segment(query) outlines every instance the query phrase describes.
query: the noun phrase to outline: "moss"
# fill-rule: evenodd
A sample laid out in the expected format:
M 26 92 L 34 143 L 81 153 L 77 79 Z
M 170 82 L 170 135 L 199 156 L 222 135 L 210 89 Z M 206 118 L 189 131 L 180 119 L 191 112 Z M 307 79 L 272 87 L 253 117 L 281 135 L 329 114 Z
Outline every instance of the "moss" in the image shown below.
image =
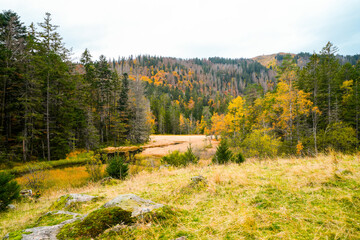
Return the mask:
M 190 236 L 190 234 L 185 234 L 181 231 L 174 236 L 175 232 L 166 230 L 167 231 L 163 232 L 165 228 L 171 227 L 177 229 L 179 222 L 183 222 L 180 218 L 181 215 L 188 215 L 188 212 L 184 211 L 180 211 L 169 206 L 165 206 L 157 209 L 155 209 L 151 212 L 142 215 L 137 217 L 138 224 L 132 226 L 128 226 L 116 227 L 108 230 L 98 237 L 98 239 L 130 239 L 172 239 L 181 236 Z
M 122 239 L 131 240 L 135 240 L 136 238 L 135 236 L 137 235 L 139 231 L 144 231 L 134 227 L 127 227 L 119 230 L 115 230 L 105 231 L 105 233 L 100 235 L 98 238 L 98 239 L 115 240 Z
M 57 201 L 53 203 L 49 209 L 50 211 L 59 210 L 63 210 L 80 213 L 87 213 L 88 211 L 96 208 L 99 207 L 100 203 L 98 203 L 100 199 L 101 200 L 105 198 L 103 197 L 96 197 L 91 200 L 92 201 L 82 202 L 73 202 L 66 206 L 66 202 L 73 198 L 69 195 L 65 195 L 61 197 L 57 200 Z
M 102 233 L 107 229 L 120 223 L 128 225 L 134 222 L 134 220 L 131 216 L 131 212 L 122 209 L 118 207 L 114 207 L 110 208 L 102 208 L 95 211 L 89 214 L 86 218 L 81 221 L 77 221 L 73 223 L 65 225 L 60 231 L 58 235 L 57 234 L 58 239 L 64 239 L 84 237 L 95 237 Z
M 60 223 L 73 218 L 73 216 L 68 214 L 59 214 L 49 213 L 42 216 L 33 224 L 28 226 L 27 228 L 30 228 L 44 226 L 51 226 L 55 225 L 60 224 Z
M 18 230 L 20 231 L 16 231 L 9 233 L 9 238 L 7 239 L 12 240 L 20 240 L 22 239 L 22 235 L 25 234 L 31 234 L 31 232 L 26 232 L 23 230 Z
M 54 210 L 61 210 L 65 208 L 66 203 L 68 199 L 71 199 L 71 196 L 69 195 L 65 195 L 61 197 L 50 206 L 49 210 L 53 211 Z

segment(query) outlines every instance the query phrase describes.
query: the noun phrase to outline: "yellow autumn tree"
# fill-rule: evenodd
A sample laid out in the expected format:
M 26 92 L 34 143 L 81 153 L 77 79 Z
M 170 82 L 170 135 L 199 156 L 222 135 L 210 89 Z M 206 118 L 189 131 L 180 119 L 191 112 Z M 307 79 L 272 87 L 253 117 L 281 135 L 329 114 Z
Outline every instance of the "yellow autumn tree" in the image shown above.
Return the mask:
M 196 134 L 204 134 L 205 129 L 207 125 L 206 121 L 204 120 L 204 116 L 202 116 L 201 119 L 201 121 L 197 121 L 196 124 L 196 128 L 195 130 Z
M 225 117 L 223 114 L 219 115 L 217 114 L 219 113 L 214 113 L 212 117 L 211 118 L 211 129 L 209 129 L 208 134 L 209 135 L 214 135 L 216 139 L 217 139 L 219 135 L 220 135 L 225 131 L 226 127 L 225 121 Z
M 284 58 L 283 66 L 279 67 L 278 76 L 278 81 L 275 92 L 268 92 L 264 97 L 255 100 L 251 115 L 256 116 L 253 122 L 252 130 L 258 129 L 264 134 L 275 133 L 284 140 L 285 145 L 283 145 L 286 152 L 296 152 L 296 145 L 299 138 L 298 128 L 302 120 L 303 120 L 314 110 L 312 101 L 310 99 L 310 94 L 298 89 L 295 84 L 297 81 L 297 67 L 295 63 L 288 58 Z
M 248 114 L 245 101 L 241 96 L 238 96 L 238 97 L 232 100 L 229 104 L 228 108 L 228 112 L 225 117 L 225 121 L 226 125 L 227 133 L 231 134 L 233 137 L 240 136 L 245 134 L 245 126 L 247 122 Z

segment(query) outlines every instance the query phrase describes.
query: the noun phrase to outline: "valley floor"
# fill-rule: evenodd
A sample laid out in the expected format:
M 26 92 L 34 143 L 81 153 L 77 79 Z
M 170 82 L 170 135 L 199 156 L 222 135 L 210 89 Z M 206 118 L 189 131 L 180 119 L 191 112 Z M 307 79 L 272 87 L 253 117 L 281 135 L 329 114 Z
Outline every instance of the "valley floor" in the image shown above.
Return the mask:
M 348 156 L 342 155 L 337 158 L 339 162 L 335 167 L 332 157 L 326 156 L 320 156 L 316 158 L 301 158 L 260 161 L 250 160 L 241 165 L 210 165 L 208 161 L 201 160 L 199 165 L 176 169 L 172 168 L 164 168 L 160 170 L 151 172 L 142 172 L 124 181 L 112 186 L 103 186 L 99 184 L 90 184 L 84 187 L 71 189 L 64 191 L 58 190 L 41 197 L 38 202 L 21 202 L 15 204 L 16 209 L 0 214 L 0 236 L 4 236 L 7 232 L 23 229 L 29 224 L 34 222 L 43 214 L 47 212 L 50 205 L 59 197 L 67 193 L 84 193 L 105 197 L 100 201 L 106 202 L 120 194 L 133 193 L 143 198 L 170 206 L 178 214 L 173 218 L 163 222 L 151 224 L 140 224 L 128 231 L 126 236 L 118 232 L 113 238 L 120 239 L 130 235 L 135 239 L 171 239 L 185 235 L 189 239 L 360 239 L 360 162 L 358 156 Z M 191 186 L 191 177 L 202 175 L 207 179 L 207 185 L 195 187 Z

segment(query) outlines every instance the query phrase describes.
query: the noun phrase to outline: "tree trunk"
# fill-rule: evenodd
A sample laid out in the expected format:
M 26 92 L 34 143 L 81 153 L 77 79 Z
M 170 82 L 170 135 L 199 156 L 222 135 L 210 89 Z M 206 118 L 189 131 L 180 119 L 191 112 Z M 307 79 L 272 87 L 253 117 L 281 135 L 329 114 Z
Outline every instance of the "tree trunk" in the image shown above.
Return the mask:
M 47 80 L 47 86 L 46 103 L 46 120 L 47 138 L 47 158 L 49 162 L 51 160 L 50 147 L 50 123 L 49 108 L 50 86 L 49 87 L 50 82 L 49 77 L 50 79 L 50 74 L 48 71 Z

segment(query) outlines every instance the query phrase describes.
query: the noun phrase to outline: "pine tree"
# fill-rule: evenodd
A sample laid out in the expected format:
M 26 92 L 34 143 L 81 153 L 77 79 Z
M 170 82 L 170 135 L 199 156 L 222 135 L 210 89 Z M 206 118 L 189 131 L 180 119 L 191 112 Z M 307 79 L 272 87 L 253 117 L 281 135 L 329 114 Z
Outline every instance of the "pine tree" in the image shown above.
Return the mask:
M 111 177 L 118 179 L 125 179 L 128 174 L 128 164 L 125 164 L 124 162 L 124 158 L 121 156 L 116 156 L 114 157 L 109 159 L 108 165 L 106 169 L 106 171 L 109 175 Z
M 228 145 L 227 141 L 223 139 L 221 139 L 220 143 L 217 148 L 216 152 L 212 159 L 212 163 L 217 164 L 225 164 L 232 160 L 233 154 L 229 148 Z
M 20 187 L 17 183 L 17 182 L 13 180 L 14 178 L 13 176 L 5 172 L 0 172 L 0 211 L 5 210 L 10 203 L 18 198 L 19 198 Z
M 119 129 L 119 133 L 120 141 L 123 142 L 125 141 L 129 134 L 129 120 L 131 116 L 130 117 L 129 100 L 129 85 L 128 74 L 124 73 L 121 79 L 121 88 L 118 103 L 118 109 L 120 122 L 121 126 Z

